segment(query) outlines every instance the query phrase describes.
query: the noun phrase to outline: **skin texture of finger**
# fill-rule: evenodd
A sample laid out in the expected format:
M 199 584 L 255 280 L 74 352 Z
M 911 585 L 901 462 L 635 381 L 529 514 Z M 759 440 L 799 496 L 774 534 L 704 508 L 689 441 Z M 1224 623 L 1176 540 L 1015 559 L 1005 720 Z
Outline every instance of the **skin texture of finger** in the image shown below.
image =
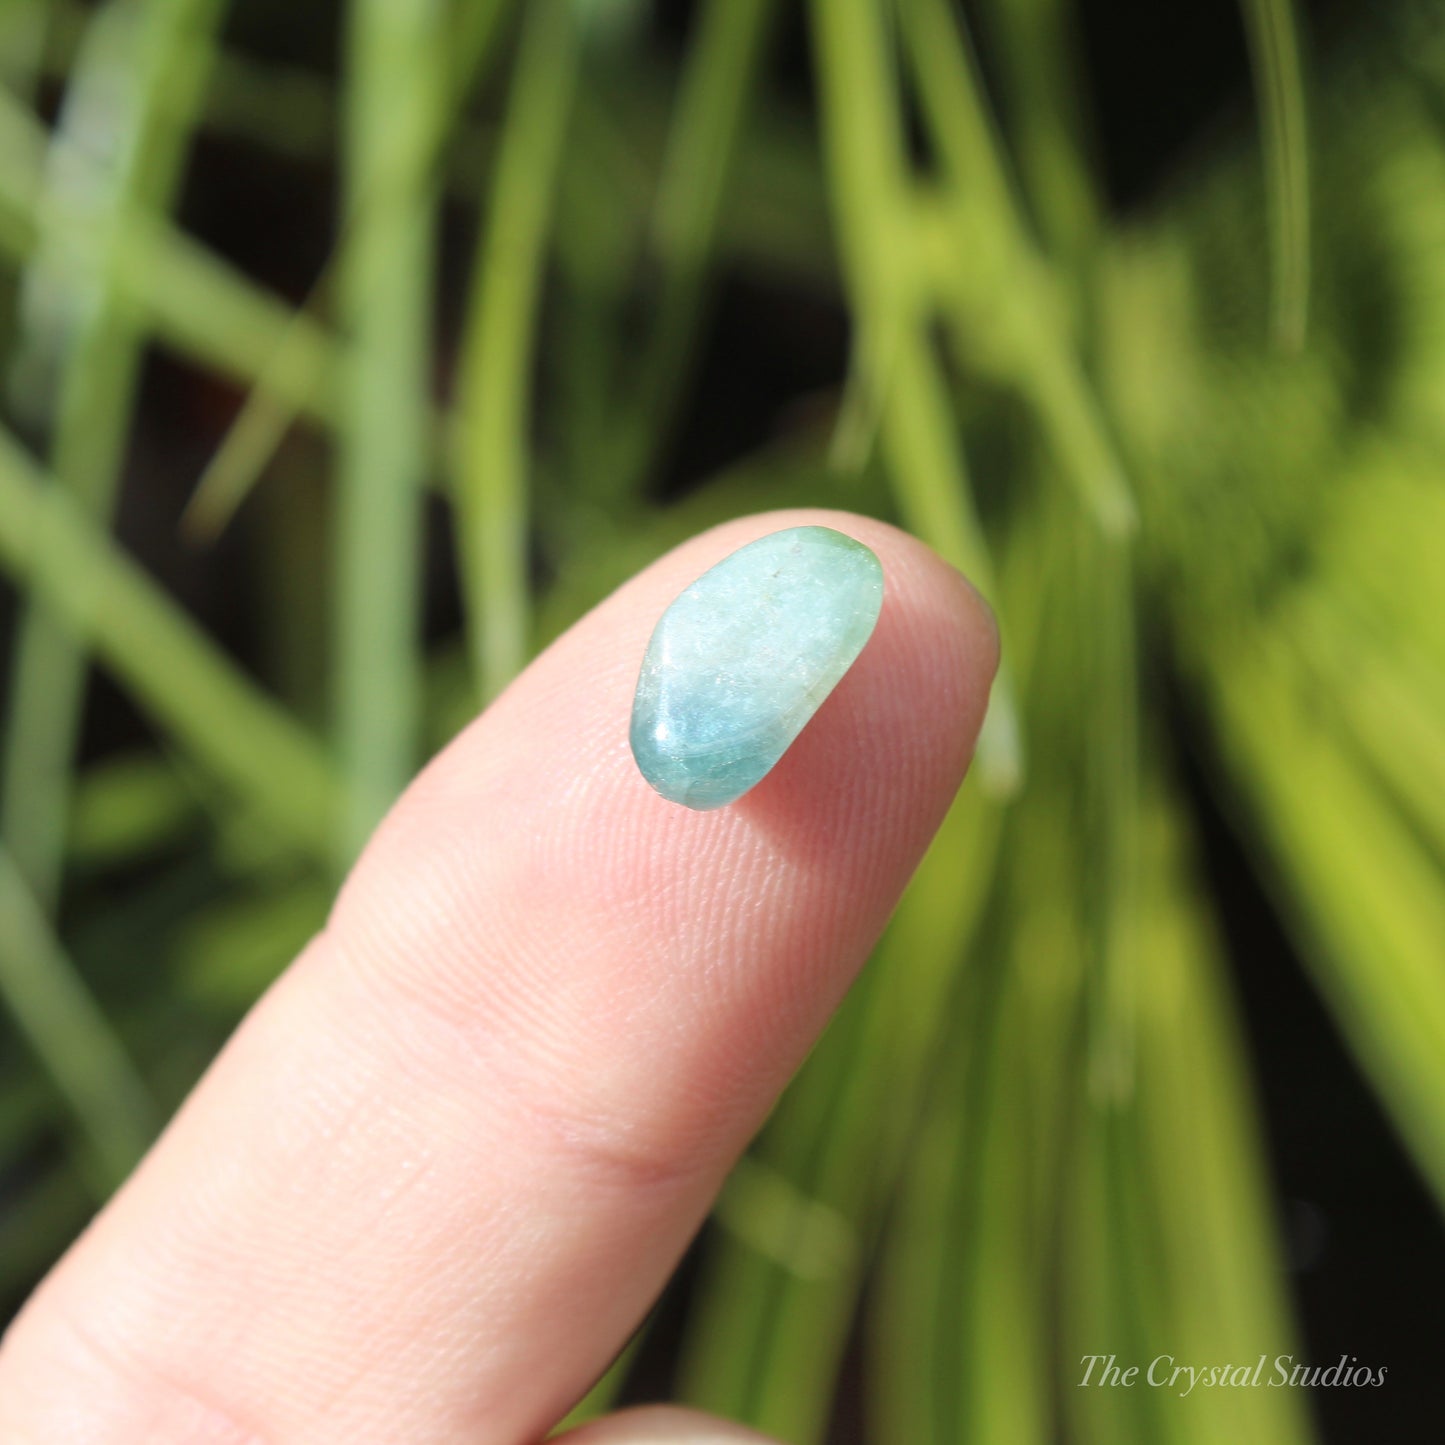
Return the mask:
M 617 1413 L 556 1437 L 553 1445 L 776 1445 L 768 1438 L 735 1424 L 694 1412 L 668 1407 L 645 1407 Z
M 343 889 L 328 927 L 256 1007 L 138 1172 L 27 1306 L 0 1350 L 0 1442 L 102 1445 L 232 1442 L 529 1442 L 547 1431 L 605 1366 L 661 1287 L 729 1166 L 807 1050 L 871 947 L 964 774 L 997 658 L 992 616 L 966 583 L 916 541 L 881 523 L 841 513 L 793 512 L 746 518 L 693 539 L 621 588 L 559 640 L 419 777 L 383 825 Z M 632 692 L 649 633 L 671 598 L 708 567 L 754 537 L 803 522 L 835 526 L 872 546 L 885 568 L 884 612 L 865 651 L 773 773 L 734 806 L 693 813 L 657 797 L 638 774 L 626 742 Z

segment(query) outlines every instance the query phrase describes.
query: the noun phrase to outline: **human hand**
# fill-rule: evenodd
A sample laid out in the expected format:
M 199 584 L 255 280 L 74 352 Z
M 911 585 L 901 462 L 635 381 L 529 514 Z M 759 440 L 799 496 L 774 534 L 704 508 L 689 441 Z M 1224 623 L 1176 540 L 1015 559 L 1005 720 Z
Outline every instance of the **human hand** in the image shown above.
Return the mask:
M 626 584 L 562 637 L 420 775 L 377 832 L 343 889 L 327 926 L 257 1005 L 136 1173 L 31 1299 L 0 1346 L 0 1445 L 240 1445 L 251 1442 L 525 1445 L 551 1430 L 620 1349 L 667 1278 L 732 1163 L 804 1055 L 873 944 L 962 779 L 982 717 L 998 648 L 990 613 L 964 581 L 918 542 L 880 522 L 844 514 L 795 511 L 739 520 L 695 538 Z M 831 525 L 868 544 L 884 564 L 886 599 L 873 639 L 796 744 L 756 790 L 718 812 L 692 813 L 653 794 L 628 755 L 627 721 L 639 663 L 654 623 L 679 590 L 743 543 L 784 526 Z M 669 1409 L 622 1413 L 568 1437 L 578 1445 L 756 1439 L 738 1428 Z

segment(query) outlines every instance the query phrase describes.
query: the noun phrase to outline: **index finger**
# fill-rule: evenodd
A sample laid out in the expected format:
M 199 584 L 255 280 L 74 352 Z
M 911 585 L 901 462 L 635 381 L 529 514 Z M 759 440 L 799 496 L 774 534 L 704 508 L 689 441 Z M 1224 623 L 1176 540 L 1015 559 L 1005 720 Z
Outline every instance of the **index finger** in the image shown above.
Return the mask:
M 558 641 L 416 781 L 372 841 L 340 897 L 330 925 L 255 1009 L 137 1174 L 27 1307 L 0 1351 L 0 1421 L 16 1438 L 52 1441 L 526 1441 L 549 1429 L 600 1372 L 657 1293 L 725 1174 L 866 956 L 963 777 L 997 660 L 992 618 L 965 580 L 905 533 L 857 516 L 810 511 L 749 518 L 699 536 L 632 580 Z M 630 759 L 626 726 L 639 663 L 656 618 L 682 587 L 741 544 L 787 525 L 830 525 L 870 545 L 885 569 L 884 608 L 869 646 L 777 768 L 740 802 L 714 813 L 691 813 L 653 794 Z

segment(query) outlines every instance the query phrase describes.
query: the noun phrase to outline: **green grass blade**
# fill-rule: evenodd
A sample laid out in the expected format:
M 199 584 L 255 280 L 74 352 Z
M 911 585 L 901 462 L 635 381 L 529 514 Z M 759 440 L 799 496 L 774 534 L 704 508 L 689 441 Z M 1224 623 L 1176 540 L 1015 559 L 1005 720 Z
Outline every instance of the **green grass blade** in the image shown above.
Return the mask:
M 1088 149 L 1089 119 L 1080 61 L 1083 53 L 1076 6 L 1065 0 L 989 0 L 980 19 L 988 50 L 996 65 L 1002 105 L 1010 117 L 1010 136 L 1028 206 L 1050 255 L 1065 264 L 1087 263 L 1087 254 L 1100 229 L 1102 206 Z
M 71 860 L 83 868 L 96 869 L 122 865 L 128 860 L 145 857 L 183 833 L 196 819 L 199 801 L 170 761 L 152 753 L 129 753 L 86 769 L 78 778 L 68 833 Z
M 698 34 L 689 49 L 650 222 L 651 248 L 662 269 L 655 316 L 640 365 L 635 394 L 629 396 L 619 424 L 618 459 L 606 484 L 612 495 L 630 495 L 644 479 L 663 445 L 694 365 L 696 332 L 705 304 L 707 278 L 717 246 L 719 223 L 750 98 L 755 89 L 778 7 L 775 0 L 710 0 L 696 22 Z
M 122 1044 L 51 930 L 43 910 L 9 850 L 0 845 L 0 995 L 82 1128 L 101 1199 L 123 1180 L 153 1138 L 160 1119 L 149 1092 Z
M 220 535 L 251 491 L 308 399 L 316 397 L 332 372 L 332 356 L 317 344 L 317 326 L 306 309 L 298 309 L 288 321 L 272 356 L 197 483 L 180 521 L 182 530 L 193 543 L 209 543 Z
M 1304 344 L 1308 319 L 1310 280 L 1310 192 L 1308 133 L 1298 29 L 1291 0 L 1241 0 L 1261 113 L 1267 200 L 1270 213 L 1270 260 L 1272 287 L 1272 332 L 1276 345 L 1288 352 L 1298 352 Z
M 758 1155 L 725 1194 L 696 1312 L 683 1350 L 682 1393 L 687 1402 L 745 1420 L 765 1432 L 799 1442 L 822 1439 L 864 1274 L 894 1180 L 902 1167 L 933 1063 L 959 1030 L 951 990 L 990 888 L 1000 811 L 970 785 L 949 814 L 865 974 L 775 1115 L 758 1146 Z
M 825 145 L 850 296 L 859 333 L 862 375 L 880 396 L 881 447 L 906 523 L 989 595 L 994 593 L 988 547 L 976 514 L 945 383 L 927 332 L 916 243 L 908 234 L 909 198 L 898 97 L 888 63 L 890 50 L 883 12 L 874 0 L 815 0 L 812 10 Z M 1003 794 L 1017 786 L 1023 767 L 1010 667 L 1004 660 L 979 743 L 979 769 L 985 782 Z
M 941 1079 L 938 1137 L 920 1141 L 916 1162 L 940 1169 L 940 1188 L 930 1216 L 918 1220 L 919 1239 L 903 1240 L 912 1223 L 900 1219 L 895 1237 L 903 1248 L 936 1249 L 932 1288 L 898 1307 L 920 1313 L 916 1321 L 937 1371 L 931 1381 L 917 1381 L 932 1407 L 924 1440 L 1006 1439 L 1021 1444 L 1051 1440 L 1048 1380 L 1046 1271 L 1050 1222 L 1035 1218 L 1034 1187 L 1053 1173 L 1058 1084 L 1044 1088 L 1038 1074 L 1066 1076 L 1056 1061 L 1069 1058 L 1070 997 L 1050 975 L 1059 962 L 1024 958 L 975 964 L 1009 974 L 984 983 L 985 999 L 972 1022 L 980 1037 L 959 1048 L 957 1064 Z
M 493 697 L 518 671 L 528 655 L 530 616 L 528 499 L 532 386 L 538 307 L 556 185 L 580 55 L 578 25 L 567 0 L 536 0 L 529 6 L 512 84 L 484 231 L 479 245 L 462 356 L 454 451 L 454 490 L 468 631 L 478 686 L 484 700 Z
M 881 450 L 895 484 L 899 508 L 906 525 L 967 576 L 987 598 L 996 599 L 991 558 L 972 500 L 964 457 L 938 357 L 921 330 L 898 338 L 896 353 L 881 384 L 884 388 Z M 1007 797 L 1021 786 L 1025 764 L 1011 660 L 1006 644 L 978 742 L 976 764 L 981 782 L 994 796 Z
M 1055 1261 L 1062 1166 L 1081 1076 L 1080 1043 L 1087 975 L 1085 923 L 1079 883 L 1077 721 L 1096 684 L 1080 639 L 1091 613 L 1078 600 L 1081 540 L 1076 513 L 1057 493 L 1011 533 L 1002 578 L 1020 644 L 1016 656 L 1026 685 L 1034 764 L 1027 788 L 1007 812 L 1001 844 L 999 884 L 949 1010 L 947 1045 L 929 1097 L 926 1128 L 912 1143 L 880 1264 L 878 1304 L 868 1343 L 877 1368 L 872 1417 L 879 1440 L 948 1444 L 959 1439 L 1054 1439 L 1048 1398 L 1056 1303 L 1049 1292 Z
M 183 357 L 231 379 L 253 382 L 262 378 L 292 324 L 305 334 L 294 344 L 316 353 L 313 370 L 329 376 L 332 344 L 324 329 L 308 316 L 294 319 L 289 307 L 158 215 L 132 212 L 116 244 L 113 279 L 120 295 L 162 342 Z M 47 134 L 29 111 L 0 89 L 0 245 L 15 261 L 27 262 L 39 243 L 42 176 Z M 325 423 L 332 418 L 328 385 L 292 398 L 297 413 Z M 77 149 L 71 160 L 76 167 L 95 163 Z M 65 138 L 57 135 L 51 145 L 66 145 Z
M 1149 1165 L 1144 1185 L 1160 1217 L 1157 1234 L 1167 1255 L 1161 1273 L 1168 1282 L 1169 1324 L 1161 1336 L 1182 1359 L 1250 1361 L 1290 1353 L 1298 1346 L 1290 1316 L 1285 1266 L 1274 1223 L 1250 1070 L 1221 951 L 1187 856 L 1184 814 L 1156 777 L 1151 779 L 1143 813 L 1140 949 L 1151 965 L 1139 974 L 1138 991 L 1141 1152 Z M 1220 1390 L 1198 1400 L 1189 1416 L 1188 1437 L 1201 1445 L 1230 1437 L 1298 1443 L 1311 1437 L 1307 1403 L 1302 1391 L 1268 1389 Z
M 1064 472 L 1103 531 L 1110 535 L 1127 535 L 1136 526 L 1136 507 L 1098 403 L 1085 377 L 1069 327 L 1061 281 L 1039 253 L 1015 198 L 998 136 L 958 22 L 947 0 L 906 0 L 903 31 L 929 130 L 943 160 L 953 202 L 944 209 L 950 236 L 937 265 L 943 300 L 965 354 L 985 349 L 994 365 L 1034 408 Z
M 1438 861 L 1336 734 L 1338 720 L 1318 707 L 1314 690 L 1303 682 L 1292 650 L 1276 641 L 1219 657 L 1210 671 L 1218 690 L 1220 738 L 1226 761 L 1250 799 L 1250 815 L 1269 851 L 1270 874 L 1314 976 L 1342 1031 L 1381 1095 L 1426 1179 L 1445 1201 L 1445 976 L 1438 965 L 1445 928 L 1445 895 Z
M 806 1258 L 800 1246 L 777 1297 L 773 1333 L 758 1374 L 756 1416 L 760 1428 L 788 1439 L 820 1438 L 836 1388 L 863 1278 L 862 1264 L 874 1256 L 886 1206 L 914 1139 L 926 1087 L 938 1060 L 956 1046 L 960 1023 L 958 993 L 960 972 L 971 967 L 969 953 L 991 885 L 1001 816 L 998 806 L 973 787 L 959 801 L 924 864 L 872 965 L 882 979 L 860 1047 L 843 1062 L 846 1102 L 815 1135 L 818 1164 L 809 1193 L 836 1210 L 852 1229 L 850 1254 L 833 1247 L 822 1256 L 833 1268 L 812 1280 L 800 1265 Z M 809 1237 L 815 1251 L 827 1242 L 814 1224 Z
M 58 126 L 68 140 L 53 148 L 41 201 L 39 243 L 24 285 L 22 334 L 15 363 L 23 398 L 52 426 L 54 479 L 100 518 L 108 517 L 118 483 L 144 339 L 114 277 L 132 212 L 169 209 L 204 84 L 210 36 L 222 10 L 217 0 L 166 0 L 150 9 L 118 3 L 93 20 L 70 82 Z M 16 861 L 46 909 L 53 908 L 59 888 L 73 754 L 84 687 L 85 660 L 58 619 L 41 604 L 26 611 L 17 638 L 10 725 L 5 743 L 0 832 L 11 839 Z M 108 166 L 78 165 L 69 137 L 93 134 L 102 124 L 112 137 Z
M 844 1239 L 846 1247 L 831 1246 L 820 1261 L 816 1240 L 778 1236 L 775 1204 L 760 1212 L 756 1199 L 730 1185 L 719 1218 L 724 1227 L 712 1234 L 683 1344 L 677 1391 L 685 1403 L 739 1420 L 803 1444 L 822 1439 L 836 1385 L 837 1370 L 860 1283 L 861 1241 L 855 1226 L 872 1205 L 867 1172 L 840 1170 L 838 1162 L 850 1148 L 867 1152 L 878 1140 L 878 1123 L 872 1102 L 879 1073 L 877 1029 L 869 1023 L 870 1006 L 876 1001 L 878 972 L 871 969 L 857 984 L 755 1148 L 758 1167 L 781 1181 L 792 1201 L 783 1226 L 825 1217 L 829 1240 Z M 804 1313 L 817 1328 L 790 1329 Z
M 1088 742 L 1084 755 L 1086 827 L 1091 843 L 1086 864 L 1085 915 L 1090 944 L 1091 975 L 1087 989 L 1089 1085 L 1096 1100 L 1126 1099 L 1134 1088 L 1134 1017 L 1142 963 L 1137 934 L 1140 865 L 1138 756 L 1140 731 L 1137 646 L 1131 559 L 1128 543 L 1097 536 L 1081 539 L 1085 552 L 1078 614 L 1091 620 L 1080 641 L 1088 663 L 1079 688 L 1086 707 Z
M 256 809 L 268 822 L 280 843 L 314 858 L 331 859 L 337 784 L 329 760 L 315 739 L 256 688 L 187 615 L 102 535 L 70 496 L 54 485 L 7 433 L 0 432 L 0 563 L 21 586 L 28 585 L 131 690 L 161 726 L 211 774 Z
M 204 127 L 296 160 L 312 161 L 331 151 L 335 136 L 333 86 L 313 69 L 269 58 L 263 61 L 234 50 L 219 50 L 212 59 L 210 80 L 204 100 Z M 41 8 L 48 12 L 49 32 L 43 60 L 47 77 L 63 82 L 74 65 L 92 10 L 80 0 L 42 0 Z
M 501 47 L 498 42 L 517 0 L 462 0 L 451 8 L 451 36 L 448 53 L 451 71 L 451 93 L 453 105 L 459 105 L 469 91 L 482 83 Z
M 1248 1073 L 1215 942 L 1186 864 L 1182 820 L 1156 781 L 1144 817 L 1141 942 L 1151 963 L 1137 981 L 1138 1088 L 1130 1099 L 1105 1101 L 1088 1108 L 1078 1165 L 1090 1203 L 1071 1214 L 1066 1241 L 1071 1289 L 1059 1371 L 1072 1434 L 1084 1442 L 1154 1441 L 1201 1445 L 1226 1438 L 1306 1442 L 1311 1434 L 1302 1391 L 1271 1388 L 1275 1359 L 1295 1352 L 1258 1138 L 1253 1127 Z M 1083 1356 L 1111 1352 L 1142 1371 L 1166 1353 L 1177 1362 L 1260 1370 L 1261 1384 L 1195 1389 L 1186 1399 L 1166 1387 L 1132 1391 L 1079 1387 Z
M 1347 581 L 1322 573 L 1330 585 L 1313 588 L 1307 602 L 1291 610 L 1286 622 L 1291 643 L 1315 685 L 1339 702 L 1340 719 L 1362 760 L 1392 794 L 1396 806 L 1420 828 L 1441 859 L 1445 859 L 1445 667 L 1435 666 L 1413 640 L 1372 624 Z
M 42 68 L 47 46 L 47 28 L 53 22 L 47 0 L 11 0 L 0 13 L 0 78 L 12 94 L 28 97 Z
M 354 195 L 344 222 L 342 235 L 303 305 L 296 312 L 226 435 L 197 482 L 184 521 L 195 540 L 211 541 L 224 529 L 255 486 L 297 418 L 311 410 L 328 374 L 328 359 L 315 345 L 316 315 L 323 310 L 347 264 L 355 236 L 374 225 L 373 213 L 391 207 L 390 179 L 385 173 L 373 179 L 373 189 Z M 425 137 L 419 137 L 412 165 L 417 174 L 431 174 L 439 187 L 445 178 L 445 148 L 454 132 L 482 147 L 460 127 L 459 114 L 463 101 L 482 75 L 496 48 L 494 43 L 513 0 L 477 0 L 452 16 L 454 35 L 446 60 L 455 71 L 450 94 L 432 97 Z
M 337 839 L 338 863 L 346 867 L 417 766 L 420 737 L 422 510 L 432 434 L 430 392 L 435 190 L 432 149 L 436 126 L 436 74 L 445 60 L 443 0 L 353 0 L 349 17 L 346 174 L 350 223 L 343 281 L 343 312 L 350 347 L 343 371 L 343 425 L 339 436 L 335 615 L 337 737 L 347 794 Z
M 699 32 L 690 49 L 651 219 L 653 248 L 671 270 L 660 311 L 659 330 L 671 339 L 670 354 L 681 358 L 689 328 L 679 320 L 670 320 L 674 311 L 684 318 L 693 312 L 702 272 L 713 250 L 719 216 L 747 104 L 766 53 L 765 42 L 776 11 L 775 0 L 711 0 L 698 22 Z
M 929 1445 L 961 1437 L 953 1434 L 967 1388 L 979 1394 L 992 1388 L 991 1380 L 961 1378 L 957 1357 L 969 1348 L 963 1337 L 969 1275 L 984 1244 L 972 1195 L 980 1179 L 978 1149 L 985 1110 L 999 1116 L 1001 1101 L 986 1089 L 996 1011 L 998 961 L 987 940 L 981 954 L 971 959 L 967 1007 L 951 1009 L 950 1041 L 931 1087 L 923 1122 L 912 1138 L 877 1270 L 877 1303 L 868 1321 L 867 1347 L 875 1385 L 870 1398 L 870 1435 L 884 1445 Z M 997 1344 L 1013 1338 L 1012 1311 L 1001 1312 L 991 1338 Z M 1025 1388 L 1016 1399 L 1026 1409 L 1038 1396 Z M 1004 1437 L 1026 1445 L 1031 1435 L 1014 1433 Z M 1000 1384 L 1005 1388 L 1018 1386 L 1011 1372 Z M 1001 1262 L 1011 1267 L 1015 1261 L 1010 1250 Z M 990 1305 L 1001 1304 L 996 1292 L 989 1292 Z M 999 1240 L 990 1237 L 987 1246 L 996 1250 Z

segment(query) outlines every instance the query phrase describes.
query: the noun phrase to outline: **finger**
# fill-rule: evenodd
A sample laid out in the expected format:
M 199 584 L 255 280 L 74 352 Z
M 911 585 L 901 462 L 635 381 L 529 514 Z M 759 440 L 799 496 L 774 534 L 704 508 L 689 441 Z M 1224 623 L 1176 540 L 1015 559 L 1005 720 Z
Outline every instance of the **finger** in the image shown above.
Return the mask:
M 767 1438 L 738 1425 L 691 1411 L 670 1407 L 650 1406 L 615 1413 L 557 1437 L 552 1445 L 772 1445 Z
M 531 1440 L 555 1422 L 601 1370 L 656 1294 L 724 1175 L 865 957 L 960 781 L 981 719 L 996 653 L 991 618 L 969 586 L 917 542 L 880 523 L 838 513 L 792 513 L 745 519 L 692 540 L 623 587 L 556 643 L 419 778 L 377 834 L 344 889 L 328 928 L 251 1014 L 145 1164 L 26 1309 L 0 1354 L 0 1418 L 22 1438 L 96 1442 Z M 804 521 L 839 527 L 873 547 L 885 568 L 884 612 L 860 659 L 773 773 L 738 805 L 693 814 L 654 795 L 629 758 L 626 725 L 639 662 L 657 616 L 684 585 L 746 540 Z

